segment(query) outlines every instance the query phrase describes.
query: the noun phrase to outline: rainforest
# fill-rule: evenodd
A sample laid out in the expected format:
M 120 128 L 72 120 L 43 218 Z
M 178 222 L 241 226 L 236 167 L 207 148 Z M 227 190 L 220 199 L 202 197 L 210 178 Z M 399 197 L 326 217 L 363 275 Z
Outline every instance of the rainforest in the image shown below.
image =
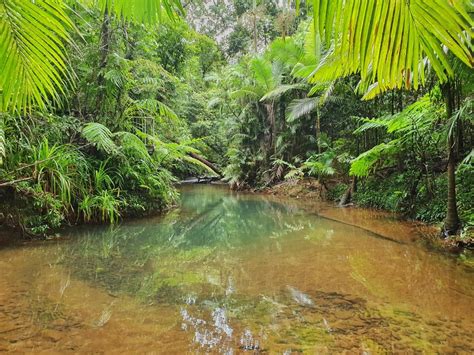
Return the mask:
M 466 0 L 222 0 L 0 0 L 0 352 L 255 353 L 474 353 L 474 101 L 473 2 Z

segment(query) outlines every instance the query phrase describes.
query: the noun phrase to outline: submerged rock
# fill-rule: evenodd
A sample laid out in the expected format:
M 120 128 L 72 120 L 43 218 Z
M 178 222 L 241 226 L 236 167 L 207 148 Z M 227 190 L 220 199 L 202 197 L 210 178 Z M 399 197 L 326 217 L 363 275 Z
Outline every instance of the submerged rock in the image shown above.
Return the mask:
M 293 299 L 295 301 L 302 306 L 314 306 L 314 303 L 310 297 L 304 293 L 295 288 L 291 286 L 287 286 L 287 288 L 290 292 Z

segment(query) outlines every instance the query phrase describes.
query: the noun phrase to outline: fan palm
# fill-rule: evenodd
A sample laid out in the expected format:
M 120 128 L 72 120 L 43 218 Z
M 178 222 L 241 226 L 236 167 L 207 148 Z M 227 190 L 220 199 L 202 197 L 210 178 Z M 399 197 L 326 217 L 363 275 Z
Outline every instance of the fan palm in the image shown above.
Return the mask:
M 58 102 L 65 87 L 72 75 L 71 71 L 67 64 L 66 46 L 72 42 L 69 33 L 74 26 L 68 15 L 67 8 L 67 0 L 0 0 L 0 73 L 0 112 L 11 111 L 26 111 L 32 108 L 44 109 L 50 100 Z M 133 21 L 137 21 L 154 24 L 184 13 L 180 0 L 82 0 L 85 6 L 98 7 L 103 11 L 109 11 Z

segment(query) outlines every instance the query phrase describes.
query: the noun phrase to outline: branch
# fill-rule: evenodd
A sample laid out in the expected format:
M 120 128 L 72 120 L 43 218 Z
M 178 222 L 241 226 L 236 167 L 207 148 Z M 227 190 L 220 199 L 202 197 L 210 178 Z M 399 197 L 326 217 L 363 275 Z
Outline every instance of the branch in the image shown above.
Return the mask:
M 25 177 L 23 178 L 22 178 L 6 182 L 0 183 L 0 188 L 14 185 L 20 182 L 33 180 L 33 177 Z

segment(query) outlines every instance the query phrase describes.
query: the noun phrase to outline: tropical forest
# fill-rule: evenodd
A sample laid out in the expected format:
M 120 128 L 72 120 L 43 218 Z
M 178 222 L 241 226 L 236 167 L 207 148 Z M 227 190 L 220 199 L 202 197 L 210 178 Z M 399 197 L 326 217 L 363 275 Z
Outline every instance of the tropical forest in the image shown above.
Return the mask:
M 0 0 L 0 353 L 315 354 L 474 354 L 474 3 L 469 0 Z

